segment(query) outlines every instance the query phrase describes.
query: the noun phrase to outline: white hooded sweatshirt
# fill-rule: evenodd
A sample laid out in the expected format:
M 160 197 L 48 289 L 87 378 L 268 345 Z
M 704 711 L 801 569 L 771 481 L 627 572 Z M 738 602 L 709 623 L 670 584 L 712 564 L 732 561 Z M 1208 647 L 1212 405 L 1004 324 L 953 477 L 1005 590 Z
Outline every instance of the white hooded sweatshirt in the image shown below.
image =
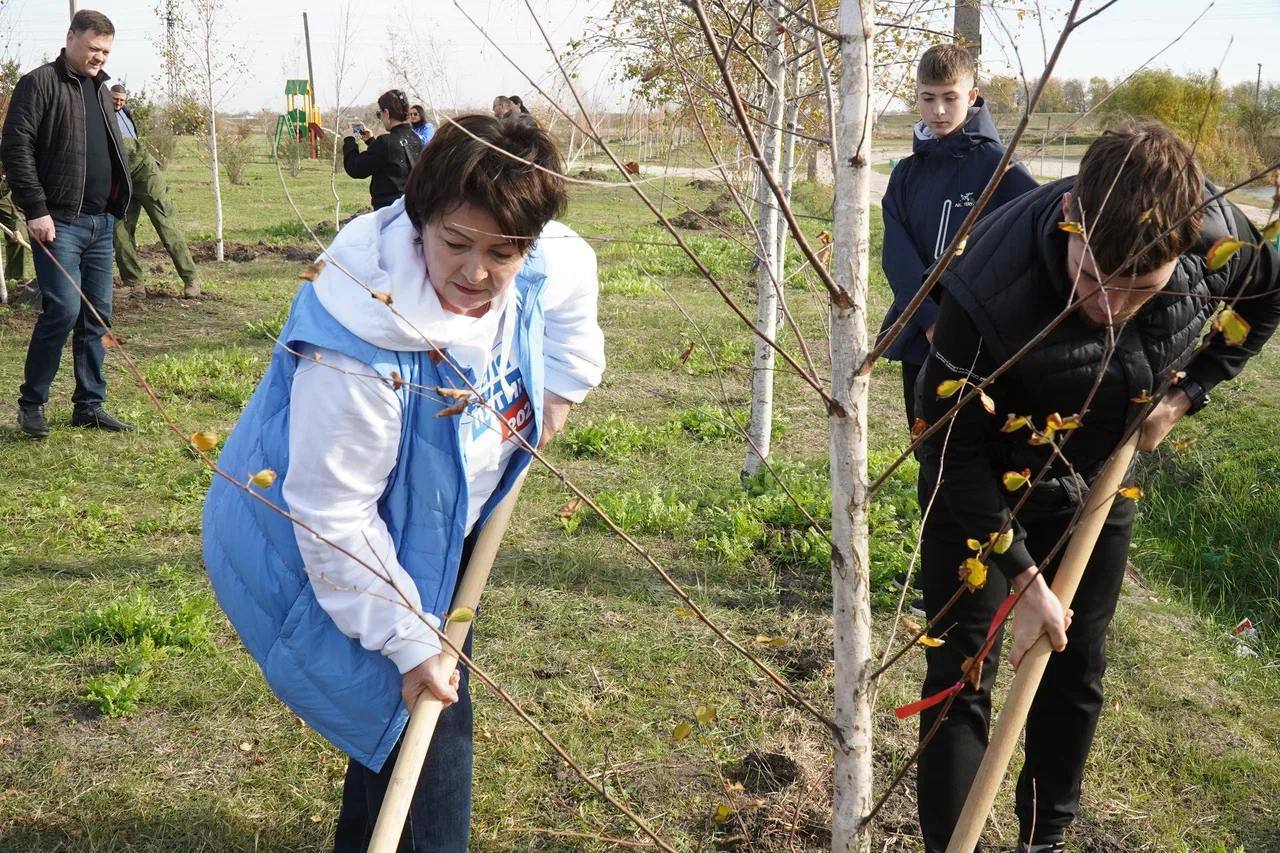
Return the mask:
M 337 352 L 310 348 L 295 370 L 290 403 L 290 461 L 282 491 L 292 514 L 325 538 L 360 558 L 355 561 L 295 525 L 295 534 L 318 602 L 344 633 L 392 659 L 402 675 L 440 651 L 439 639 L 401 602 L 397 588 L 421 611 L 418 590 L 397 559 L 392 541 L 377 509 L 398 456 L 401 427 L 400 399 L 370 367 Z M 532 423 L 523 382 L 511 359 L 517 297 L 512 286 L 482 316 L 473 318 L 444 310 L 429 280 L 417 235 L 400 202 L 352 221 L 337 236 L 328 251 L 329 262 L 313 284 L 321 305 L 351 333 L 382 348 L 403 351 L 442 350 L 477 377 L 476 388 L 512 421 Z M 598 287 L 595 256 L 589 245 L 565 225 L 551 221 L 538 238 L 547 273 L 542 298 L 545 320 L 545 389 L 576 403 L 600 381 L 604 366 L 603 336 L 596 322 Z M 518 446 L 489 411 L 473 405 L 459 421 L 460 439 L 466 457 L 469 492 L 468 534 Z M 371 289 L 392 294 L 395 313 L 342 271 L 350 272 Z M 360 565 L 360 561 L 384 570 L 396 589 Z M 325 423 L 323 432 L 308 426 Z

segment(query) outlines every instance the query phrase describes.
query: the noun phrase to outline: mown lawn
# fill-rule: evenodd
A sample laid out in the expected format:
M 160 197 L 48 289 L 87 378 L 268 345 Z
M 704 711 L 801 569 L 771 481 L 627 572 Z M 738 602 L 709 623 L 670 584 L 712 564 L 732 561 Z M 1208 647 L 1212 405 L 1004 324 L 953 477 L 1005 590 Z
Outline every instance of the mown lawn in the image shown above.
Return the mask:
M 112 358 L 112 411 L 141 425 L 134 435 L 95 435 L 69 428 L 70 366 L 55 385 L 50 439 L 31 443 L 8 422 L 0 433 L 0 756 L 0 851 L 305 851 L 330 844 L 345 759 L 277 703 L 212 601 L 199 558 L 199 513 L 208 477 Z M 477 624 L 477 658 L 611 790 L 626 799 L 680 849 L 817 850 L 826 844 L 829 754 L 821 727 L 782 700 L 752 668 L 676 609 L 678 602 L 639 558 L 588 516 L 559 517 L 571 496 L 544 470 L 529 480 Z M 1149 460 L 1135 558 L 1145 582 L 1130 584 L 1114 627 L 1108 702 L 1089 775 L 1076 850 L 1280 850 L 1280 678 L 1276 671 L 1277 569 L 1278 361 L 1268 356 L 1257 372 L 1184 432 L 1201 438 L 1195 448 Z M 610 370 L 549 456 L 605 504 L 725 627 L 748 642 L 821 707 L 832 703 L 826 556 L 767 482 L 744 494 L 737 478 L 743 452 L 723 412 L 748 405 L 750 338 L 673 248 L 626 188 L 576 188 L 568 221 L 598 243 Z M 202 263 L 207 295 L 199 300 L 119 296 L 115 327 L 184 432 L 230 430 L 262 369 L 303 262 L 266 252 L 251 262 Z M 560 764 L 498 698 L 478 685 L 474 850 L 604 850 L 610 845 L 573 833 L 636 840 L 636 832 Z M 815 515 L 824 514 L 825 417 L 803 382 L 783 371 L 778 378 L 776 457 L 786 481 Z M 907 560 L 915 532 L 910 464 L 885 489 L 873 515 L 877 644 L 887 643 L 894 596 L 888 580 Z M 272 165 L 254 163 L 247 187 L 227 187 L 228 240 L 302 244 Z M 916 696 L 920 663 L 911 656 L 883 685 L 876 725 L 878 778 L 882 786 L 914 746 L 914 723 L 898 723 L 887 710 Z M 886 364 L 873 379 L 873 468 L 883 468 L 904 444 L 897 369 Z M 203 238 L 213 229 L 206 171 L 188 148 L 168 172 L 185 229 Z M 915 851 L 913 781 L 909 776 L 878 821 L 876 850 Z M 749 259 L 743 247 L 701 231 L 692 243 L 746 304 Z M 0 313 L 0 384 L 16 390 L 32 319 L 29 310 Z M 791 306 L 824 371 L 822 295 L 801 275 L 791 281 Z M 290 186 L 308 224 L 331 212 L 327 172 L 310 163 Z M 647 185 L 670 213 L 705 205 L 718 193 L 672 179 Z M 1245 614 L 1263 623 L 1259 658 L 1239 658 L 1224 631 Z M 700 705 L 715 706 L 716 719 L 677 743 L 670 735 Z M 988 836 L 998 850 L 1016 841 L 1006 796 Z M 345 216 L 366 203 L 366 185 L 339 178 Z M 872 320 L 882 314 L 887 290 L 874 276 Z M 174 279 L 165 259 L 157 258 L 155 284 Z M 735 811 L 722 825 L 711 818 L 721 802 Z M 822 215 L 821 193 L 808 192 L 810 214 Z M 779 648 L 753 641 L 757 634 L 786 640 Z

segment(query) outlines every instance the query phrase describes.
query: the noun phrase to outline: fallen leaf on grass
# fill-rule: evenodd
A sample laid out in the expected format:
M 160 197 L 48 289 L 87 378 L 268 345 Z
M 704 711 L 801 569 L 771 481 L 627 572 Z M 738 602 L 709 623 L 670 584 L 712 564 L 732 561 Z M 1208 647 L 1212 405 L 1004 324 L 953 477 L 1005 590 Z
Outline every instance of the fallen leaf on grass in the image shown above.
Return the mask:
M 577 497 L 567 503 L 558 510 L 557 514 L 559 518 L 571 518 L 577 514 L 584 502 L 582 498 Z
M 695 710 L 695 719 L 702 725 L 708 725 L 716 720 L 717 716 L 717 710 L 715 706 L 705 705 L 698 705 Z
M 712 815 L 712 820 L 718 824 L 722 824 L 728 821 L 733 816 L 733 811 L 727 804 L 718 804 Z
M 686 722 L 681 722 L 674 727 L 671 736 L 673 740 L 678 742 L 686 739 L 693 733 L 693 726 Z
M 696 346 L 696 341 L 691 341 L 678 358 L 681 364 L 686 364 L 688 360 L 691 356 Z
M 780 637 L 773 637 L 761 634 L 757 634 L 755 638 L 756 643 L 772 648 L 779 648 L 784 647 L 787 643 L 786 638 Z

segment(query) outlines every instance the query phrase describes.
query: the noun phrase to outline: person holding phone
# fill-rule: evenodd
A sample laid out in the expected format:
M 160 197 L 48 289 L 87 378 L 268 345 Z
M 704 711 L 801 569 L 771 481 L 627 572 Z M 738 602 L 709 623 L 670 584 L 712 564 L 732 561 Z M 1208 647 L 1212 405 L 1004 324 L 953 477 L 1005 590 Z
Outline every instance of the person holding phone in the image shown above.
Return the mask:
M 408 121 L 410 107 L 405 93 L 400 90 L 389 90 L 378 97 L 379 117 L 387 133 L 376 137 L 359 121 L 351 122 L 351 134 L 345 137 L 343 143 L 343 168 L 349 176 L 356 179 L 370 178 L 370 191 L 372 207 L 376 210 L 389 206 L 403 196 L 407 179 L 423 148 L 421 140 Z M 356 140 L 357 136 L 367 144 L 365 150 L 361 151 Z

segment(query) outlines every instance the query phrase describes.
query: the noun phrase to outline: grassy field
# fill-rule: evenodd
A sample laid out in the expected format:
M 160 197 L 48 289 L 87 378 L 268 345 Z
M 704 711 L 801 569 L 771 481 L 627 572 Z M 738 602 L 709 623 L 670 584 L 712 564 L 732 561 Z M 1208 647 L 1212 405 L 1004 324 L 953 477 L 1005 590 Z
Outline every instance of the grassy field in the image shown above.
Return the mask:
M 133 435 L 98 435 L 69 428 L 70 365 L 55 384 L 49 440 L 31 443 L 9 422 L 0 432 L 0 691 L 0 850 L 9 853 L 60 851 L 311 851 L 330 844 L 345 759 L 275 701 L 212 599 L 199 557 L 199 513 L 209 479 L 112 357 L 111 411 L 141 425 Z M 1280 362 L 1271 355 L 1183 433 L 1200 437 L 1194 448 L 1147 459 L 1135 560 L 1143 578 L 1128 585 L 1114 626 L 1109 691 L 1072 848 L 1084 851 L 1263 851 L 1280 849 L 1280 676 L 1277 672 L 1279 481 Z M 611 790 L 629 802 L 680 849 L 819 850 L 827 843 L 829 753 L 824 733 L 678 607 L 655 574 L 589 516 L 559 517 L 570 496 L 549 474 L 533 471 L 476 626 L 476 657 Z M 610 367 L 605 382 L 579 410 L 550 456 L 608 507 L 736 637 L 782 637 L 780 647 L 756 644 L 761 654 L 821 707 L 832 704 L 826 555 L 767 481 L 744 493 L 738 479 L 742 450 L 723 414 L 749 402 L 750 338 L 675 249 L 653 219 L 623 187 L 575 188 L 568 221 L 598 243 Z M 253 261 L 200 264 L 207 295 L 197 301 L 118 293 L 115 327 L 184 431 L 229 431 L 267 361 L 271 340 L 305 261 L 283 259 L 278 247 L 303 243 L 271 164 L 262 159 L 243 188 L 225 185 L 228 240 L 259 247 Z M 636 832 L 564 768 L 495 696 L 477 685 L 475 850 L 603 850 L 613 846 L 590 835 L 635 840 Z M 816 516 L 826 514 L 824 413 L 798 377 L 778 375 L 776 459 L 787 482 Z M 913 469 L 909 464 L 888 484 L 873 512 L 877 649 L 889 640 L 893 572 L 904 566 L 915 538 Z M 883 683 L 875 729 L 879 785 L 910 755 L 916 730 L 887 711 L 917 695 L 921 661 L 912 656 Z M 187 146 L 168 172 L 185 231 L 202 240 L 213 230 L 207 171 Z M 897 368 L 884 364 L 873 377 L 872 468 L 882 469 L 903 445 Z M 914 785 L 910 775 L 877 821 L 875 850 L 914 851 Z M 0 384 L 16 390 L 33 317 L 29 311 L 0 308 Z M 691 239 L 709 265 L 747 301 L 749 253 L 735 242 L 701 233 Z M 318 223 L 331 212 L 327 170 L 314 163 L 289 184 L 307 222 Z M 810 342 L 823 339 L 823 299 L 802 274 L 791 281 L 790 304 Z M 1224 631 L 1247 614 L 1264 628 L 1259 657 L 1240 658 Z M 672 214 L 715 197 L 672 179 L 650 186 Z M 993 849 L 1012 848 L 1017 830 L 1005 795 L 987 835 Z M 702 704 L 716 707 L 716 719 L 676 742 L 671 732 Z M 367 203 L 367 184 L 338 179 L 346 215 Z M 178 287 L 165 257 L 154 258 L 154 289 Z M 881 317 L 888 291 L 876 273 L 871 317 Z M 805 189 L 812 213 L 823 214 L 822 193 Z M 723 824 L 712 819 L 721 803 L 733 812 Z

